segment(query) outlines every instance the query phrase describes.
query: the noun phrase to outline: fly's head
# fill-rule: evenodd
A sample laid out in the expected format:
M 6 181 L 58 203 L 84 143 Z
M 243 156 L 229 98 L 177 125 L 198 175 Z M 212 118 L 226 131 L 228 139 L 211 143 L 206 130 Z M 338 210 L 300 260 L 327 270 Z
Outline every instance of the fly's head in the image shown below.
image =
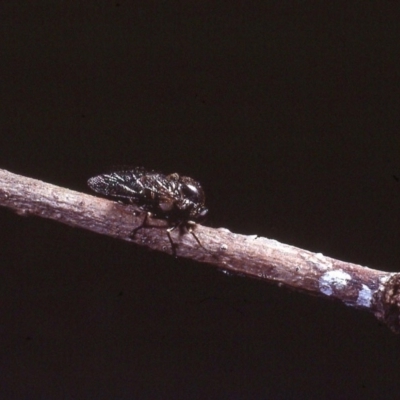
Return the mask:
M 204 192 L 201 186 L 198 182 L 191 178 L 183 176 L 179 178 L 179 197 L 176 203 L 176 207 L 184 214 L 190 219 L 194 221 L 200 221 L 205 218 L 206 214 L 208 213 L 208 209 L 204 205 L 205 201 L 205 197 Z

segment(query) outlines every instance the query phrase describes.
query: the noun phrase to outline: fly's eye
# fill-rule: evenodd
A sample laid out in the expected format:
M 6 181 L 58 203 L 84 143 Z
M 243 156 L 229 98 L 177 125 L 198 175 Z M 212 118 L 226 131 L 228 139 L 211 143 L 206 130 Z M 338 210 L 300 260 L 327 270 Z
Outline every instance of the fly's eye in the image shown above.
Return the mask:
M 189 184 L 185 184 L 187 185 L 182 185 L 182 194 L 188 199 L 194 202 L 196 202 L 200 201 L 202 195 L 201 194 L 199 190 L 196 186 Z

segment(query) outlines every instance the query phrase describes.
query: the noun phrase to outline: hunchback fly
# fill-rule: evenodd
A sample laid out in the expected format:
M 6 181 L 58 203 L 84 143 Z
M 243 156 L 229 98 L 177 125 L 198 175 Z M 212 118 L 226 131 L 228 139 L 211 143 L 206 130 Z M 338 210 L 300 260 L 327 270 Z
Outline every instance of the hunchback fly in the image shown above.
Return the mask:
M 184 228 L 191 233 L 199 245 L 205 249 L 193 231 L 193 227 L 206 216 L 208 211 L 205 205 L 205 195 L 200 183 L 189 177 L 181 176 L 176 173 L 166 175 L 152 171 L 148 171 L 141 167 L 123 169 L 103 174 L 88 179 L 88 186 L 94 191 L 103 195 L 127 201 L 129 203 L 138 205 L 145 213 L 142 223 L 131 232 L 130 237 L 134 237 L 137 231 L 146 226 L 148 216 L 167 220 L 171 226 L 166 230 L 172 249 L 173 255 L 176 256 L 176 246 L 173 242 L 170 233 L 178 227 Z

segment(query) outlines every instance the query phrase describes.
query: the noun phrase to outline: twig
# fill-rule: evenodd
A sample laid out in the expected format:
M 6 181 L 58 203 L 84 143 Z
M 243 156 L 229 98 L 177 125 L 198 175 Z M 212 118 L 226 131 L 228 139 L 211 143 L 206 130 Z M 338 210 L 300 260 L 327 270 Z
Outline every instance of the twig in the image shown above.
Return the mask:
M 197 225 L 194 231 L 204 247 L 198 245 L 191 234 L 182 234 L 177 230 L 171 233 L 174 242 L 177 246 L 177 255 L 213 265 L 227 272 L 255 278 L 313 295 L 339 300 L 349 306 L 370 311 L 381 321 L 385 323 L 396 333 L 400 333 L 400 274 L 381 271 L 333 259 L 318 253 L 314 253 L 267 238 L 235 234 L 224 228 L 218 229 Z M 155 250 L 171 253 L 171 247 L 165 230 L 168 226 L 166 221 L 153 219 L 131 239 L 129 235 L 134 227 L 140 225 L 143 219 L 143 213 L 135 207 L 123 205 L 109 200 L 92 196 L 56 186 L 37 180 L 17 175 L 0 169 L 0 205 L 10 208 L 20 215 L 33 215 L 51 219 L 64 223 L 139 244 Z

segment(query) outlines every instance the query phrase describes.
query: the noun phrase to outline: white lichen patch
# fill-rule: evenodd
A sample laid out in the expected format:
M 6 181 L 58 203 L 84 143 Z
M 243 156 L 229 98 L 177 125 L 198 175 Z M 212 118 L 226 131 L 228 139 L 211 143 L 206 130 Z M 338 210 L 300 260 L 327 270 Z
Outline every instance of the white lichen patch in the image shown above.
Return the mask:
M 348 283 L 351 279 L 351 276 L 345 272 L 341 270 L 336 270 L 332 271 L 329 271 L 322 275 L 319 280 L 319 287 L 322 293 L 328 296 L 332 295 L 333 291 L 341 290 L 345 288 Z
M 311 263 L 313 267 L 317 268 L 321 271 L 326 271 L 332 268 L 332 264 L 330 260 L 321 253 L 316 253 L 307 258 L 307 263 Z
M 367 286 L 363 284 L 362 283 L 362 288 L 359 293 L 357 300 L 357 305 L 361 307 L 365 307 L 369 308 L 371 304 L 372 297 L 372 293 L 371 289 Z

